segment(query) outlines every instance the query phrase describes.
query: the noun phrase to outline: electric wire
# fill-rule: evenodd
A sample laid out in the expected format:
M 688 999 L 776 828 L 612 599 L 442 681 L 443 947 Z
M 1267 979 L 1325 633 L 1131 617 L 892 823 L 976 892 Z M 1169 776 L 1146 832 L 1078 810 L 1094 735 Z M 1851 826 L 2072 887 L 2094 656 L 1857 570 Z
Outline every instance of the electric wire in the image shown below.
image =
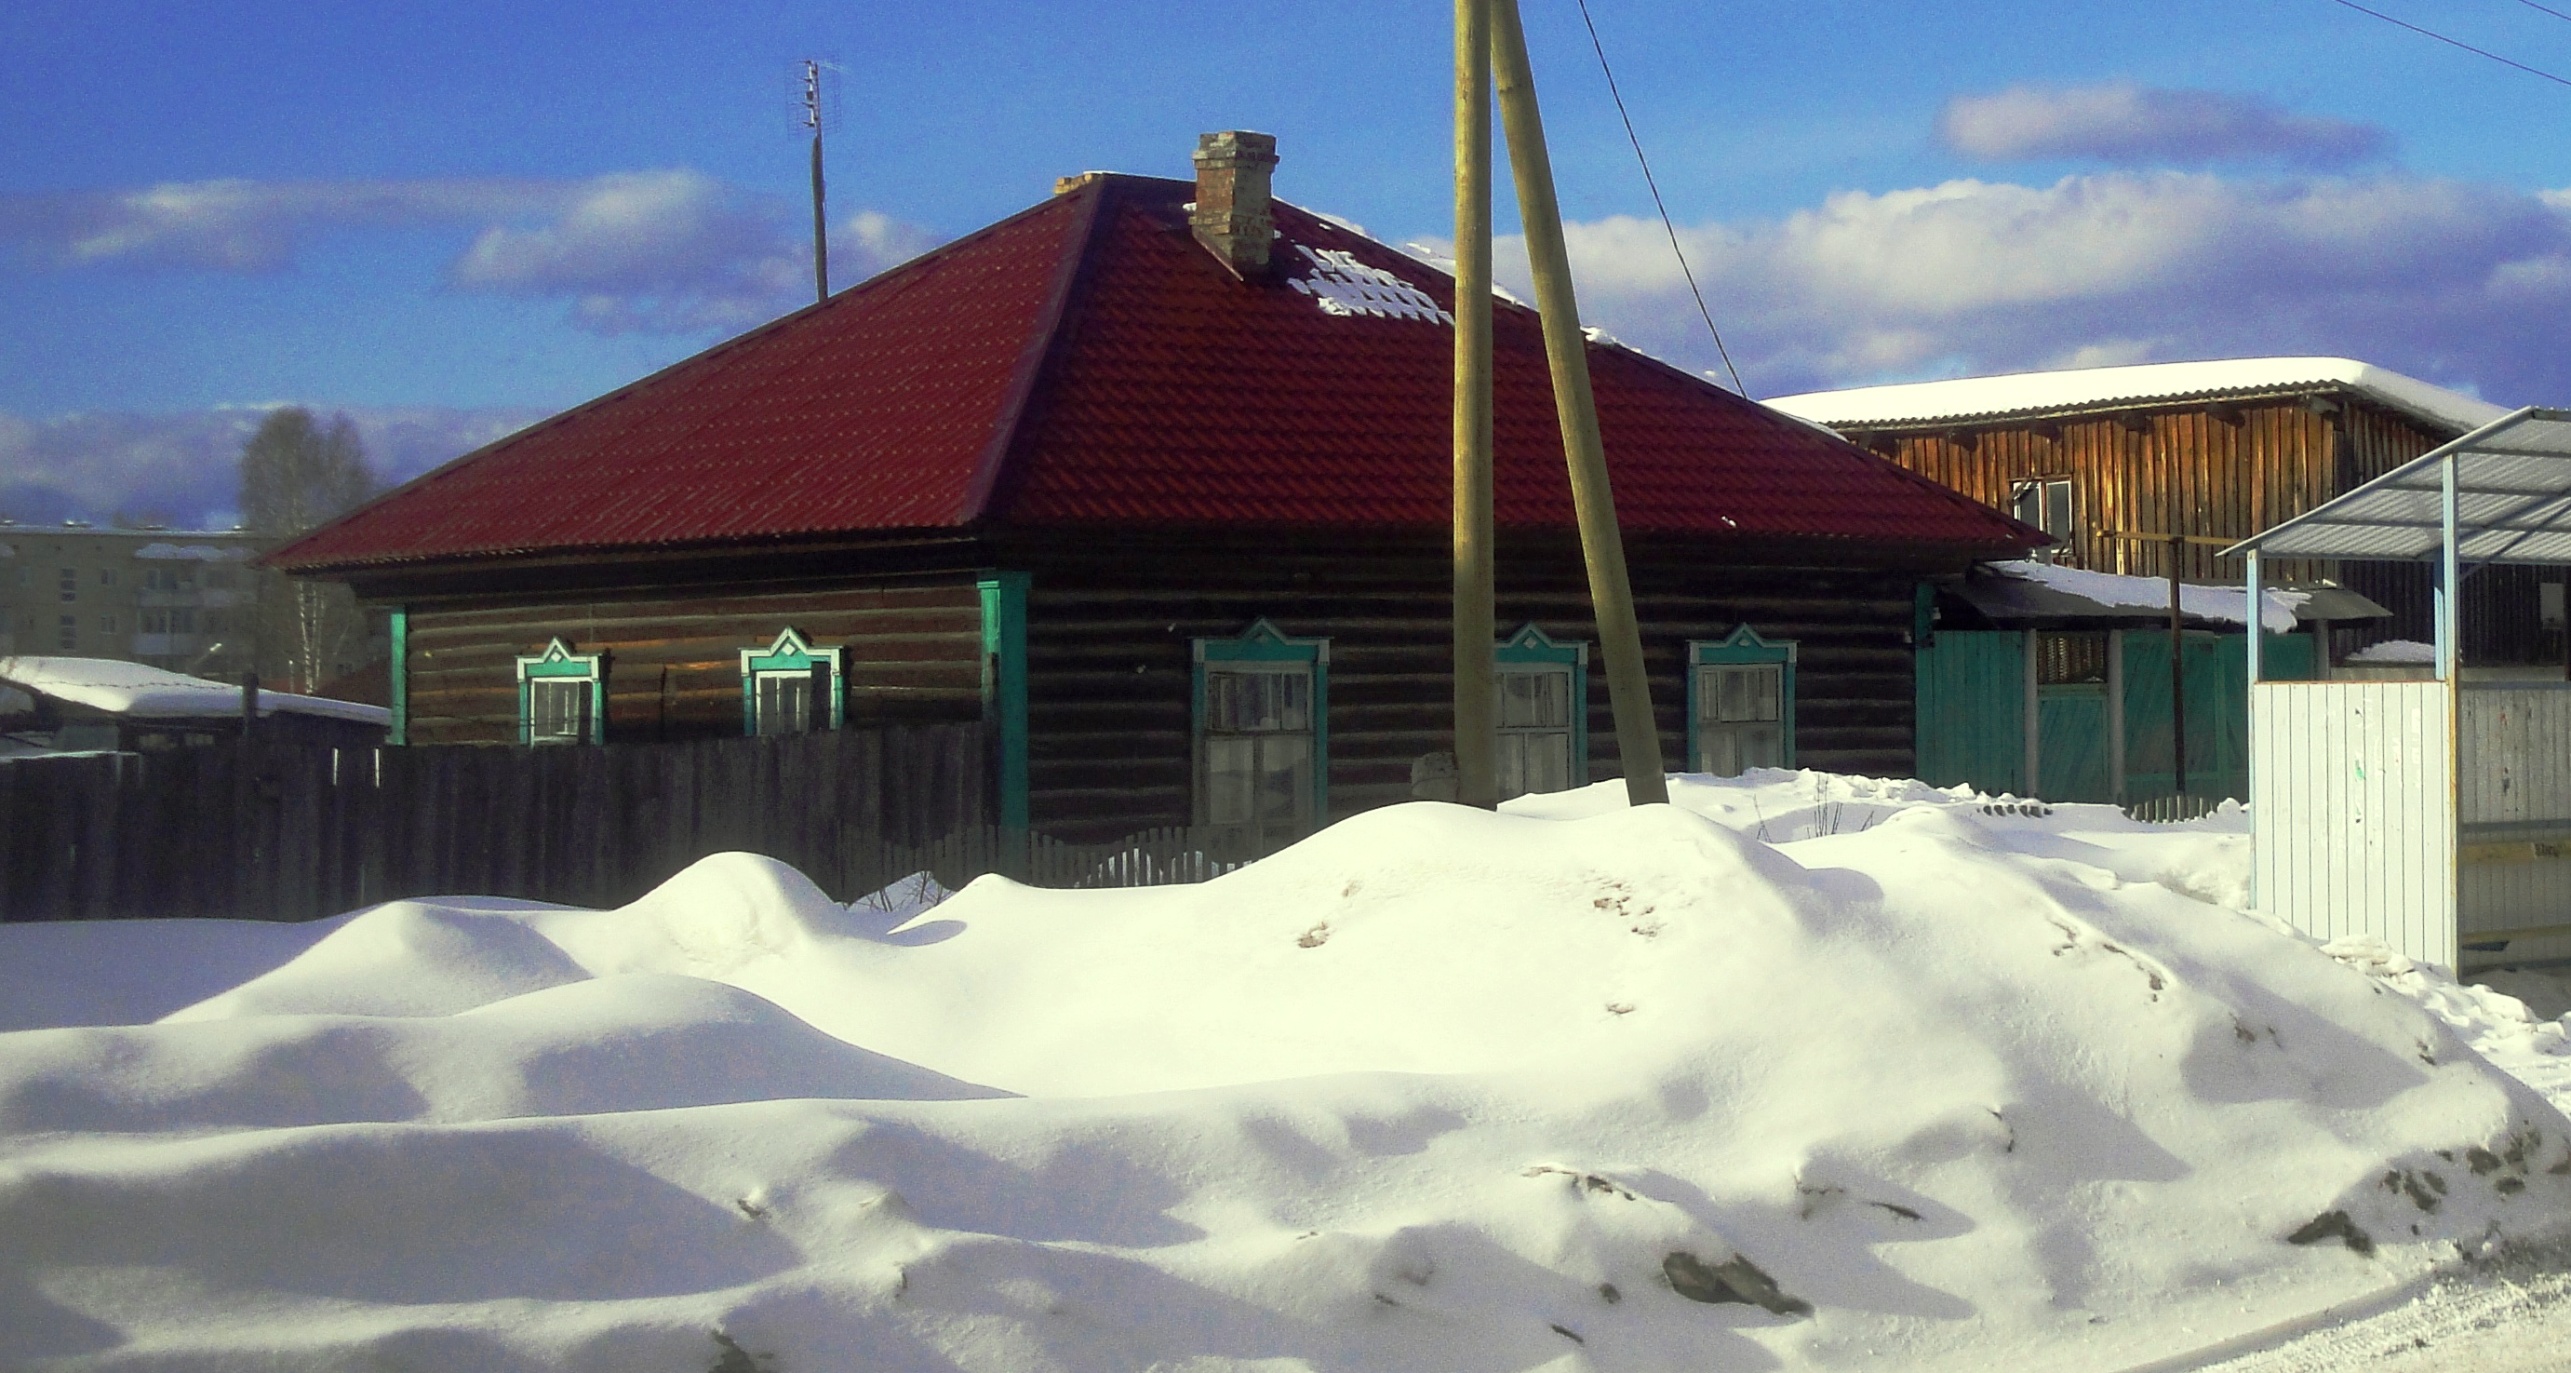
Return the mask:
M 2370 8 L 2351 0 L 2332 0 L 2332 2 L 2437 41 L 2560 85 L 2571 87 L 2571 79 L 2526 64 Z
M 2536 2 L 2536 0 L 2519 0 L 2520 4 L 2560 19 L 2571 21 L 2571 13 L 2567 13 Z
M 1624 101 L 1585 0 L 1576 0 L 1609 89 L 1642 171 L 1676 258 L 1736 391 L 1746 398 L 1748 393 L 1713 320 L 1701 289 L 1688 262 Z

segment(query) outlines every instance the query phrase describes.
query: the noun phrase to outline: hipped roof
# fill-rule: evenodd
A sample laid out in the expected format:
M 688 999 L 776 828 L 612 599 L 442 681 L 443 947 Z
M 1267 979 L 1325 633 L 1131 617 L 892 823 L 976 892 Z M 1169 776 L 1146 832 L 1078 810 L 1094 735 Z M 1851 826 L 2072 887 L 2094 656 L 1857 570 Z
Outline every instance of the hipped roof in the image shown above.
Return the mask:
M 1439 527 L 1450 519 L 1451 277 L 1343 226 L 1277 201 L 1276 272 L 1244 281 L 1194 240 L 1187 225 L 1190 182 L 1095 174 L 1071 190 L 855 287 L 456 460 L 270 555 L 274 565 L 306 573 L 583 550 L 769 544 L 837 535 L 1050 526 Z M 2045 542 L 2041 533 L 1829 435 L 1629 349 L 1598 341 L 1588 349 L 1618 512 L 1629 532 L 1927 548 L 1956 557 L 2005 556 Z M 1495 301 L 1495 511 L 1503 528 L 1571 528 L 1574 518 L 1535 312 Z

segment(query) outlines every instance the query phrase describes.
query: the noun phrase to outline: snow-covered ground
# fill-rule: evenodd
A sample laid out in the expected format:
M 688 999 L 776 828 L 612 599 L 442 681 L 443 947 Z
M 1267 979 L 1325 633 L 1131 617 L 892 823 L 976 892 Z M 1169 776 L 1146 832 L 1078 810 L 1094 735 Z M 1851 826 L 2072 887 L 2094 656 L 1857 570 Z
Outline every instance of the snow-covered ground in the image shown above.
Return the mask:
M 2315 1311 L 2388 1305 L 2464 1255 L 2555 1239 L 2571 1213 L 2571 1069 L 2561 1021 L 2366 948 L 2321 949 L 2240 912 L 2246 840 L 2238 813 L 2173 827 L 1824 774 L 1760 773 L 1743 782 L 1676 779 L 1673 807 L 1628 811 L 1614 786 L 1523 801 L 1497 816 L 1425 803 L 1358 816 L 1279 856 L 1203 886 L 1068 893 L 985 879 L 934 905 L 912 890 L 842 908 L 783 866 L 739 854 L 706 860 L 627 909 L 595 913 L 487 900 L 404 901 L 309 926 L 148 921 L 0 929 L 0 1366 L 79 1369 L 1220 1370 L 2082 1369 L 2189 1363 Z

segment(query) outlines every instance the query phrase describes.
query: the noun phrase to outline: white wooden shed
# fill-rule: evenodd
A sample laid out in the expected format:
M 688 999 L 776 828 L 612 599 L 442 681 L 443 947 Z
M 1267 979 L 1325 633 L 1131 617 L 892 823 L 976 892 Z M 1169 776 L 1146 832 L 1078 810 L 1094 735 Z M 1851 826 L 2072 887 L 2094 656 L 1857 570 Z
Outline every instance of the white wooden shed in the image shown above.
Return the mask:
M 2254 635 L 2248 656 L 2254 905 L 2324 939 L 2371 934 L 2410 958 L 2457 970 L 2571 959 L 2571 682 L 2468 673 L 2459 663 L 2458 589 L 2474 570 L 2494 564 L 2571 564 L 2571 410 L 2524 408 L 2226 551 L 2246 555 L 2248 587 L 2257 592 L 2261 557 L 2430 562 L 2437 586 L 2434 664 L 2417 680 L 2264 682 Z

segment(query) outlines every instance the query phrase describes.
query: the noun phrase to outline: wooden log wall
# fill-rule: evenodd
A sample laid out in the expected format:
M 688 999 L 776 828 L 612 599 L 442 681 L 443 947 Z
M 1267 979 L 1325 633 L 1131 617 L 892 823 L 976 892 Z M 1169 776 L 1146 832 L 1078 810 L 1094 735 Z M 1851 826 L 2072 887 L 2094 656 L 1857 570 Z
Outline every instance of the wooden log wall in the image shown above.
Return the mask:
M 767 647 L 790 624 L 818 646 L 844 645 L 843 670 L 850 724 L 979 719 L 984 688 L 980 596 L 970 577 L 949 580 L 676 595 L 667 591 L 505 604 L 414 605 L 409 622 L 410 741 L 417 743 L 513 742 L 518 734 L 515 657 L 539 653 L 557 635 L 581 653 L 609 650 L 607 737 L 611 742 L 733 737 L 742 733 L 740 650 Z
M 401 897 L 452 894 L 506 895 L 592 906 L 622 905 L 709 853 L 760 852 L 794 865 L 836 898 L 855 899 L 915 870 L 915 850 L 960 833 L 982 831 L 995 817 L 988 785 L 990 730 L 979 722 L 603 748 L 340 748 L 231 742 L 158 754 L 76 756 L 0 762 L 0 921 L 188 916 L 298 921 Z
M 1263 540 L 1255 557 L 1230 548 L 1134 544 L 1115 560 L 1053 557 L 1034 569 L 1029 617 L 1031 821 L 1044 832 L 1082 841 L 1193 821 L 1191 681 L 1193 639 L 1236 637 L 1262 615 L 1293 637 L 1329 637 L 1330 815 L 1409 800 L 1413 760 L 1451 747 L 1450 570 L 1443 551 L 1357 554 L 1316 541 Z M 1686 767 L 1684 656 L 1687 641 L 1719 639 L 1746 621 L 1770 639 L 1797 642 L 1798 763 L 1810 767 L 1906 776 L 1911 769 L 1913 689 L 1909 641 L 1918 571 L 1731 566 L 1701 549 L 1639 542 L 1628 550 L 1666 766 Z M 1532 620 L 1558 641 L 1591 643 L 1588 726 L 1592 778 L 1621 776 L 1601 656 L 1576 548 L 1514 548 L 1503 538 L 1497 604 L 1503 636 Z

